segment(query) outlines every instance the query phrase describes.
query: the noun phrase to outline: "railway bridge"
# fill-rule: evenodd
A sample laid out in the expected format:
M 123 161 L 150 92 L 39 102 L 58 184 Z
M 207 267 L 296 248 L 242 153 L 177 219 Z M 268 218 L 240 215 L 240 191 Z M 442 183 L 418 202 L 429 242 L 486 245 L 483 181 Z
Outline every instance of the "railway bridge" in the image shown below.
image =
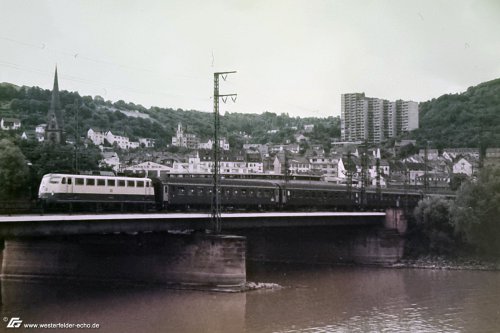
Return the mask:
M 213 290 L 238 291 L 244 288 L 246 280 L 246 260 L 286 262 L 327 263 L 350 262 L 380 264 L 395 262 L 401 257 L 406 221 L 402 209 L 388 209 L 384 212 L 305 212 L 225 213 L 221 215 L 223 234 L 211 234 L 210 214 L 195 213 L 140 214 L 32 215 L 0 216 L 0 238 L 3 242 L 1 279 L 52 279 L 157 284 L 169 285 L 180 288 L 207 288 Z

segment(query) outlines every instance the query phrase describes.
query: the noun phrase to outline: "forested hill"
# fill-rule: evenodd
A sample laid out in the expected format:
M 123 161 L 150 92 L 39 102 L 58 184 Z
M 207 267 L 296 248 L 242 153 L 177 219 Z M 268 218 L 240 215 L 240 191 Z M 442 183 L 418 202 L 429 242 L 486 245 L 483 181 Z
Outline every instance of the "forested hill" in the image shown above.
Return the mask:
M 210 138 L 213 132 L 213 115 L 208 112 L 156 107 L 148 108 L 121 100 L 116 102 L 106 101 L 101 97 L 81 96 L 76 92 L 70 92 L 62 90 L 60 94 L 61 104 L 64 110 L 65 128 L 69 138 L 74 137 L 76 125 L 74 102 L 78 102 L 79 106 L 78 121 L 80 130 L 79 135 L 84 136 L 89 128 L 108 130 L 128 136 L 133 140 L 139 137 L 147 137 L 156 139 L 160 147 L 170 143 L 178 123 L 182 123 L 188 133 L 194 133 L 203 140 Z M 445 95 L 420 104 L 420 128 L 410 134 L 422 146 L 428 141 L 432 147 L 500 147 L 500 78 L 468 88 L 464 93 Z M 332 139 L 340 137 L 340 117 L 314 118 L 289 117 L 285 112 L 279 115 L 269 112 L 258 114 L 227 113 L 221 117 L 221 134 L 227 137 L 232 147 L 240 148 L 244 142 L 261 143 L 279 143 L 294 142 L 294 135 L 307 124 L 314 124 L 314 131 L 306 135 L 315 143 L 323 143 L 327 149 Z M 0 83 L 0 117 L 12 117 L 21 119 L 24 130 L 34 129 L 36 125 L 45 123 L 51 92 L 37 87 L 19 87 L 6 83 Z
M 439 148 L 446 147 L 479 147 L 483 149 L 489 147 L 500 147 L 500 78 L 468 88 L 464 93 L 445 95 L 420 104 L 420 120 L 419 129 L 411 134 L 422 143 L 426 140 L 431 141 L 431 145 Z
M 175 131 L 178 123 L 182 123 L 187 132 L 195 134 L 203 140 L 210 138 L 213 134 L 213 116 L 211 112 L 154 107 L 148 109 L 140 105 L 125 102 L 121 100 L 116 102 L 106 101 L 101 97 L 81 96 L 76 92 L 70 92 L 62 90 L 60 94 L 61 105 L 64 111 L 65 130 L 69 138 L 74 138 L 76 123 L 74 104 L 76 100 L 79 106 L 78 116 L 79 135 L 83 137 L 89 128 L 104 130 L 110 130 L 117 134 L 123 134 L 134 140 L 139 137 L 155 138 L 160 147 L 171 142 L 171 137 L 175 135 Z M 314 131 L 307 135 L 315 142 L 324 144 L 328 146 L 334 137 L 340 137 L 340 121 L 339 117 L 318 118 L 312 117 L 308 118 L 292 117 L 285 113 L 279 115 L 269 112 L 265 112 L 261 114 L 249 114 L 227 113 L 220 118 L 221 135 L 227 137 L 232 147 L 239 148 L 246 140 L 255 143 L 282 143 L 295 141 L 294 135 L 307 124 L 314 124 Z M 49 106 L 51 91 L 42 89 L 38 87 L 20 87 L 7 83 L 0 83 L 0 117 L 10 117 L 19 118 L 22 122 L 23 130 L 33 130 L 37 124 L 46 123 L 46 117 Z M 267 133 L 273 130 L 280 130 L 276 132 Z

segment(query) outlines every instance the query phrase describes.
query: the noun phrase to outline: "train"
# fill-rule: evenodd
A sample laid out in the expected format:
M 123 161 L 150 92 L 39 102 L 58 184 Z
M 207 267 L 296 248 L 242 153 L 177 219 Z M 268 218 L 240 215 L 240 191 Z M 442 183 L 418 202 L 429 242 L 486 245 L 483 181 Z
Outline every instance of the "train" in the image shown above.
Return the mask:
M 210 178 L 150 178 L 64 174 L 46 174 L 42 179 L 39 189 L 39 198 L 44 207 L 59 205 L 67 205 L 71 208 L 77 206 L 89 207 L 93 206 L 109 210 L 118 210 L 135 209 L 167 211 L 209 210 L 212 205 L 213 184 Z M 414 207 L 422 197 L 422 193 L 391 189 L 378 190 L 369 188 L 362 192 L 358 189 L 349 192 L 345 186 L 313 181 L 290 181 L 251 179 L 221 179 L 219 189 L 219 201 L 222 209 L 226 211 L 237 210 L 260 210 L 264 211 L 289 210 L 359 210 L 382 210 L 389 207 Z

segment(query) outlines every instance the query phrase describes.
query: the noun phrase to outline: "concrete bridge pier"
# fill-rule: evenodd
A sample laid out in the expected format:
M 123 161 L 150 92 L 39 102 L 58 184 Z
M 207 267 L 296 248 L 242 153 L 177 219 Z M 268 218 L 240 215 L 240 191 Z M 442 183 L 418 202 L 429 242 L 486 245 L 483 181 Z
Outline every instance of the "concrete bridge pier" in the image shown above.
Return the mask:
M 165 232 L 154 233 L 87 235 L 9 239 L 5 240 L 1 275 L 2 279 L 10 279 L 31 280 L 35 279 L 93 281 L 134 284 L 161 284 L 176 288 L 195 289 L 205 289 L 223 291 L 242 291 L 246 282 L 246 242 L 245 237 L 221 235 L 208 235 L 204 233 L 176 234 Z
M 243 235 L 247 238 L 247 252 L 248 260 L 268 262 L 284 262 L 322 264 L 351 263 L 382 265 L 395 263 L 402 258 L 404 247 L 404 234 L 406 230 L 406 220 L 402 209 L 388 209 L 384 219 L 377 224 L 367 225 L 343 225 L 334 227 L 328 226 L 304 226 L 292 228 L 283 228 L 277 227 L 239 230 L 234 232 Z

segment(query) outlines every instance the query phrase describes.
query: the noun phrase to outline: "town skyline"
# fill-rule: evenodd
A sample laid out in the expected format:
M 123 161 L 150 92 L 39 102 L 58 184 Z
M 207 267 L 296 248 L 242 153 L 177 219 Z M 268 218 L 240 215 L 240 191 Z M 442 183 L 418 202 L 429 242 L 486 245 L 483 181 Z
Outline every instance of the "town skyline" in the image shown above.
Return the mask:
M 500 44 L 490 32 L 500 29 L 500 6 L 493 1 L 421 3 L 383 1 L 375 3 L 358 2 L 251 2 L 241 1 L 233 3 L 218 1 L 209 5 L 190 2 L 148 2 L 146 6 L 131 2 L 125 6 L 117 2 L 53 2 L 2 1 L 0 45 L 4 51 L 0 59 L 0 82 L 50 89 L 52 70 L 57 63 L 62 89 L 115 101 L 122 100 L 142 105 L 212 111 L 213 72 L 224 70 L 239 71 L 226 82 L 221 82 L 221 90 L 238 94 L 238 103 L 223 105 L 222 112 L 252 113 L 274 112 L 300 116 L 324 117 L 340 115 L 340 94 L 357 92 L 390 100 L 400 99 L 421 102 L 445 94 L 465 91 L 468 87 L 500 76 L 500 66 L 496 60 Z

